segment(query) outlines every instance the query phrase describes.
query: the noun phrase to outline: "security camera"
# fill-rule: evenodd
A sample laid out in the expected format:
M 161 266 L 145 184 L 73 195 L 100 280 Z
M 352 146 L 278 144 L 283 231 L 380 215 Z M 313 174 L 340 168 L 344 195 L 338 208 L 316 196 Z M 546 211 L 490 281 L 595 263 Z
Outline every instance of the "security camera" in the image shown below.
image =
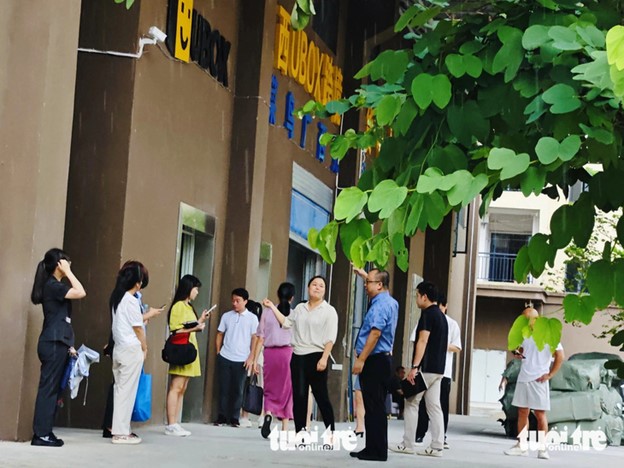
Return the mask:
M 159 42 L 163 42 L 166 40 L 167 36 L 164 32 L 155 26 L 151 26 L 148 31 L 148 36 Z

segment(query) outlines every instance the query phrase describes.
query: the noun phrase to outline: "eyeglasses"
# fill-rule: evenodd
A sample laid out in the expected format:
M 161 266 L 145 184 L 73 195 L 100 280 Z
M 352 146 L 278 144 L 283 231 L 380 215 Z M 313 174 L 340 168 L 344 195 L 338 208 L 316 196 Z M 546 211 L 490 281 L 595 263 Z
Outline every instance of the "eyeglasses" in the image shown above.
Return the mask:
M 377 280 L 367 280 L 369 279 L 365 280 L 366 285 L 367 284 L 372 283 L 381 283 L 381 281 Z

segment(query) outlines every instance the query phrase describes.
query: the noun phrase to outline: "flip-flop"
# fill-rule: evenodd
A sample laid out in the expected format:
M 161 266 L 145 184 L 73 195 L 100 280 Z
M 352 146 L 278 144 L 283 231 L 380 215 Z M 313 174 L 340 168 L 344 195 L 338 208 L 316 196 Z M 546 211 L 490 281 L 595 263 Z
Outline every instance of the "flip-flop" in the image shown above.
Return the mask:
M 261 430 L 261 434 L 263 438 L 267 439 L 270 434 L 271 430 L 272 415 L 268 414 L 264 416 L 264 421 Z

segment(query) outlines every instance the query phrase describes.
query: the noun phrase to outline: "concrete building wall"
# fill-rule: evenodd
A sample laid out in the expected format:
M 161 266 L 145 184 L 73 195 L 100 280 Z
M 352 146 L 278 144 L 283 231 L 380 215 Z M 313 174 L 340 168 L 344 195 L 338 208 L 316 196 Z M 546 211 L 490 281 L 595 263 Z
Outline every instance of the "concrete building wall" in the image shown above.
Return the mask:
M 39 363 L 36 350 L 43 319 L 41 307 L 32 305 L 29 299 L 36 266 L 50 247 L 62 247 L 73 105 L 80 10 L 80 0 L 68 0 L 61 8 L 53 2 L 38 2 L 35 9 L 30 1 L 6 0 L 0 3 L 0 109 L 0 140 L 2 147 L 0 158 L 0 237 L 2 263 L 0 267 L 0 296 L 4 300 L 0 315 L 0 326 L 6 337 L 0 341 L 0 350 L 5 365 L 9 363 L 10 371 L 5 367 L 5 377 L 0 382 L 0 439 L 23 440 L 31 437 L 33 411 L 39 376 Z

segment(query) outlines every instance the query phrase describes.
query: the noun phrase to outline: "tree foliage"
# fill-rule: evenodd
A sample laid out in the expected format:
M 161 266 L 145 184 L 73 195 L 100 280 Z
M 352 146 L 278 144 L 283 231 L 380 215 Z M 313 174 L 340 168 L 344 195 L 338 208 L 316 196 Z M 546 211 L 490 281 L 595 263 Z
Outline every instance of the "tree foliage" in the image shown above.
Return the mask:
M 343 252 L 358 267 L 369 261 L 383 268 L 393 254 L 404 271 L 408 266 L 405 238 L 428 228 L 437 229 L 446 215 L 467 205 L 480 196 L 480 214 L 486 212 L 491 201 L 500 196 L 505 187 L 520 189 L 525 195 L 544 193 L 554 198 L 580 180 L 589 187 L 576 202 L 563 205 L 552 217 L 549 234 L 537 235 L 520 251 L 513 270 L 517 281 L 524 282 L 529 274 L 537 278 L 549 264 L 552 268 L 556 252 L 572 242 L 583 249 L 591 236 L 597 208 L 609 214 L 624 205 L 622 145 L 624 81 L 624 27 L 616 25 L 624 10 L 618 0 L 593 0 L 494 0 L 465 2 L 444 8 L 439 1 L 413 5 L 399 18 L 394 31 L 403 34 L 403 49 L 384 51 L 360 70 L 355 78 L 366 79 L 353 96 L 323 105 L 311 101 L 300 110 L 322 116 L 354 110 L 372 110 L 373 116 L 366 131 L 347 130 L 341 135 L 325 135 L 322 143 L 329 144 L 332 157 L 342 159 L 351 148 L 368 149 L 381 142 L 380 150 L 355 187 L 341 191 L 335 202 L 334 219 L 319 232 L 310 232 L 311 243 L 328 262 L 336 259 L 336 241 L 340 236 Z M 615 301 L 624 307 L 620 283 L 624 278 L 624 262 L 613 258 L 611 246 L 587 270 L 586 290 L 565 297 L 565 319 L 589 323 L 595 311 Z M 540 332 L 540 342 L 557 343 L 557 327 L 550 324 Z M 588 162 L 601 164 L 604 171 L 594 174 L 586 169 Z M 617 243 L 624 244 L 624 226 L 618 230 Z M 362 221 L 379 226 L 373 232 L 363 228 Z

